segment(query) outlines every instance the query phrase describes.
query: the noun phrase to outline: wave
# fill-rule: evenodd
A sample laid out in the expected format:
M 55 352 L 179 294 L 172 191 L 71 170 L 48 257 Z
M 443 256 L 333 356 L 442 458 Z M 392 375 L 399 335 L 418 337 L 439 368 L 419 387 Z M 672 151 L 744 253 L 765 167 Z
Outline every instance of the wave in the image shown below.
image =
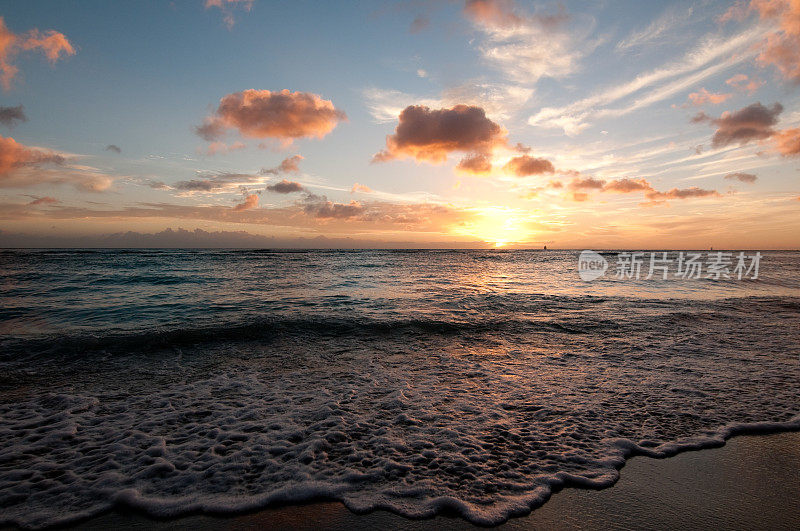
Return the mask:
M 779 299 L 759 297 L 733 298 L 687 304 L 683 301 L 630 299 L 622 297 L 583 297 L 506 295 L 461 298 L 451 307 L 437 311 L 415 312 L 410 309 L 386 310 L 373 315 L 368 307 L 357 310 L 358 304 L 346 297 L 337 298 L 334 305 L 314 303 L 304 312 L 232 312 L 231 317 L 187 320 L 172 326 L 154 326 L 142 328 L 63 332 L 14 337 L 9 335 L 0 340 L 0 362 L 27 360 L 45 356 L 85 355 L 94 351 L 109 353 L 138 353 L 185 346 L 234 341 L 267 341 L 284 337 L 340 337 L 346 339 L 413 336 L 449 336 L 463 334 L 489 334 L 494 333 L 531 334 L 544 333 L 589 334 L 613 332 L 623 329 L 638 332 L 645 330 L 655 332 L 672 324 L 720 320 L 730 317 L 795 315 L 800 308 L 800 299 Z M 0 312 L 0 321 L 23 323 L 27 316 L 27 309 L 10 307 Z M 123 308 L 114 312 L 124 318 Z
M 722 447 L 729 438 L 739 435 L 751 435 L 800 430 L 800 415 L 784 422 L 769 421 L 730 423 L 718 428 L 708 435 L 687 437 L 664 443 L 654 447 L 625 438 L 607 439 L 596 468 L 580 473 L 562 471 L 530 477 L 528 482 L 514 486 L 509 494 L 491 497 L 482 502 L 451 495 L 436 495 L 436 489 L 425 484 L 404 486 L 379 492 L 362 492 L 360 487 L 368 478 L 355 472 L 337 481 L 312 479 L 292 481 L 264 492 L 230 495 L 224 491 L 210 491 L 181 495 L 176 488 L 171 495 L 155 494 L 142 487 L 129 486 L 114 488 L 113 483 L 131 483 L 110 475 L 100 497 L 96 495 L 91 503 L 68 510 L 55 511 L 48 505 L 46 509 L 0 514 L 0 526 L 17 526 L 29 529 L 39 529 L 74 524 L 115 509 L 131 509 L 156 519 L 171 519 L 194 514 L 233 515 L 279 506 L 337 500 L 355 514 L 364 514 L 379 510 L 385 510 L 410 519 L 428 519 L 443 514 L 455 514 L 478 526 L 497 526 L 515 517 L 525 516 L 548 501 L 552 494 L 564 488 L 604 489 L 613 486 L 620 477 L 620 471 L 630 457 L 641 456 L 660 459 L 671 457 L 683 452 Z M 160 457 L 164 450 L 142 447 L 140 453 L 156 457 L 136 475 L 142 478 L 154 478 L 176 471 L 175 467 Z M 68 406 L 72 412 L 81 412 L 98 404 L 72 400 Z M 22 484 L 32 475 L 16 472 Z M 245 470 L 229 469 L 234 476 Z M 0 482 L 16 479 L 5 475 Z M 0 467 L 8 460 L 0 457 Z M 264 449 L 275 454 L 279 449 Z M 6 499 L 12 505 L 18 500 Z

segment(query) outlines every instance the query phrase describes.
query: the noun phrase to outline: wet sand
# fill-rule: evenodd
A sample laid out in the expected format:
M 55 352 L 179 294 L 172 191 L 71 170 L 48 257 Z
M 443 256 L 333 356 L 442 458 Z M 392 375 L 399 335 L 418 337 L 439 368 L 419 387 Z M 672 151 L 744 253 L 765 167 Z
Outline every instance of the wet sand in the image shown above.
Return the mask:
M 800 529 L 800 432 L 764 435 L 741 436 L 730 439 L 724 447 L 683 453 L 669 459 L 631 458 L 621 472 L 621 479 L 612 487 L 600 491 L 569 488 L 553 494 L 549 501 L 529 515 L 513 519 L 502 525 L 502 529 L 690 529 L 747 528 Z M 76 528 L 86 530 L 122 529 L 126 530 L 151 529 L 188 530 L 193 529 L 324 529 L 353 531 L 363 529 L 460 529 L 476 528 L 457 516 L 442 516 L 426 520 L 410 520 L 382 510 L 358 516 L 338 502 L 322 502 L 303 505 L 265 509 L 259 512 L 229 517 L 195 515 L 172 520 L 157 521 L 133 512 L 112 512 L 79 524 Z

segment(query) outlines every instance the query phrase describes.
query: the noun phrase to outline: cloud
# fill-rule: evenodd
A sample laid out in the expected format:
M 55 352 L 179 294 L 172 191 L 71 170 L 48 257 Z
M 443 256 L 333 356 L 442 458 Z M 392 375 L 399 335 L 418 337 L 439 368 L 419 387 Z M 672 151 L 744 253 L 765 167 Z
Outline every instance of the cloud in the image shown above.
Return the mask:
M 748 183 L 753 183 L 757 180 L 757 176 L 753 174 L 741 172 L 737 172 L 735 173 L 731 173 L 724 176 L 724 179 L 729 180 L 737 180 L 741 182 Z
M 118 146 L 113 144 L 109 144 L 103 149 L 106 151 L 111 151 L 116 153 L 119 154 L 122 152 L 121 148 Z
M 197 134 L 208 141 L 219 140 L 227 130 L 234 129 L 243 137 L 260 139 L 273 138 L 290 144 L 294 139 L 310 137 L 322 138 L 332 131 L 339 122 L 346 119 L 346 114 L 335 108 L 332 102 L 312 93 L 300 92 L 292 92 L 287 89 L 277 92 L 250 89 L 224 96 L 215 112 L 211 116 L 207 117 L 202 125 L 195 128 Z
M 155 189 L 164 190 L 168 190 L 173 188 L 162 181 L 155 180 L 151 179 L 143 179 L 141 180 L 136 180 L 137 184 L 141 184 L 148 187 Z
M 536 158 L 526 154 L 512 158 L 504 167 L 505 171 L 517 176 L 522 177 L 547 173 L 553 174 L 555 171 L 553 164 L 549 160 L 542 158 Z
M 634 79 L 605 89 L 592 95 L 562 107 L 545 107 L 529 118 L 528 123 L 534 126 L 563 129 L 567 135 L 574 136 L 590 126 L 593 119 L 605 117 L 619 117 L 664 100 L 695 85 L 733 65 L 746 60 L 755 53 L 749 48 L 763 35 L 758 29 L 743 32 L 723 40 L 715 36 L 702 38 L 694 49 L 689 51 L 681 58 L 654 70 L 637 75 Z M 627 99 L 650 87 L 655 88 L 617 108 L 610 108 L 611 104 Z
M 13 127 L 17 123 L 26 122 L 27 118 L 24 112 L 24 108 L 21 104 L 17 106 L 13 107 L 0 106 L 0 123 L 8 127 Z
M 331 202 L 325 197 L 309 195 L 306 203 L 304 207 L 304 212 L 318 219 L 349 219 L 360 215 L 364 212 L 364 208 L 360 202 L 354 200 L 347 204 L 337 203 Z
M 512 28 L 523 24 L 526 20 L 513 11 L 517 8 L 514 4 L 513 0 L 466 0 L 464 7 L 464 11 L 466 15 L 474 21 L 487 26 L 501 28 Z
M 708 122 L 718 127 L 712 139 L 712 147 L 722 147 L 735 143 L 742 145 L 754 140 L 759 141 L 771 139 L 774 145 L 774 150 L 785 157 L 800 155 L 800 128 L 792 128 L 781 130 L 773 129 L 784 107 L 778 102 L 769 107 L 765 107 L 759 101 L 735 112 L 725 112 L 717 120 L 703 113 L 698 113 L 691 122 Z
M 775 103 L 772 107 L 766 107 L 759 102 L 733 112 L 726 111 L 717 119 L 712 118 L 704 113 L 699 113 L 691 121 L 697 123 L 706 121 L 718 127 L 712 138 L 712 146 L 716 148 L 723 147 L 735 143 L 742 145 L 754 140 L 765 140 L 775 133 L 774 127 L 777 123 L 778 117 L 783 110 L 783 106 L 779 103 Z
M 688 97 L 690 104 L 694 106 L 701 106 L 707 104 L 716 105 L 722 103 L 731 98 L 734 94 L 726 93 L 711 93 L 703 87 L 698 92 L 690 93 Z
M 652 44 L 656 42 L 660 42 L 670 38 L 674 38 L 676 30 L 688 21 L 692 19 L 694 12 L 693 7 L 678 12 L 675 8 L 670 8 L 655 20 L 642 30 L 634 31 L 624 39 L 617 43 L 615 48 L 618 53 L 626 53 L 632 50 L 639 51 L 646 45 Z
M 646 193 L 645 197 L 653 201 L 659 201 L 667 199 L 681 199 L 707 197 L 718 197 L 721 195 L 716 191 L 703 189 L 696 187 L 691 187 L 686 189 L 682 189 L 674 188 L 666 192 L 652 190 Z
M 27 204 L 30 206 L 43 205 L 60 203 L 60 201 L 52 197 L 46 196 L 44 197 L 37 197 Z
M 65 161 L 63 156 L 56 153 L 28 147 L 18 143 L 12 137 L 4 137 L 0 136 L 0 181 L 17 169 L 28 166 L 36 166 L 46 164 L 52 164 L 63 165 Z
M 486 175 L 492 172 L 492 167 L 491 158 L 484 154 L 474 154 L 462 159 L 455 168 L 460 172 L 475 175 Z
M 94 169 L 81 166 L 70 166 L 65 156 L 52 151 L 36 148 L 32 148 L 16 142 L 13 138 L 0 136 L 0 188 L 26 188 L 40 185 L 69 184 L 82 191 L 95 192 L 103 191 L 109 188 L 112 182 L 110 177 Z
M 257 194 L 249 194 L 245 196 L 245 197 L 243 202 L 234 206 L 233 209 L 237 211 L 249 210 L 258 207 L 259 198 Z
M 483 109 L 475 106 L 457 105 L 451 108 L 433 110 L 428 107 L 411 105 L 405 108 L 399 116 L 399 121 L 394 134 L 386 137 L 386 149 L 373 156 L 373 162 L 380 162 L 409 157 L 419 162 L 441 163 L 445 161 L 450 153 L 455 151 L 484 154 L 491 153 L 495 147 L 505 145 L 507 132 L 504 128 L 487 118 Z
M 203 192 L 230 191 L 248 184 L 259 183 L 260 179 L 257 175 L 248 174 L 224 172 L 213 174 L 199 173 L 199 178 L 195 179 L 180 181 L 174 184 L 172 188 L 179 191 L 186 192 Z M 154 188 L 162 188 L 159 185 L 164 183 L 155 183 Z
M 622 179 L 615 180 L 604 184 L 603 191 L 607 192 L 626 193 L 630 193 L 640 191 L 651 191 L 652 187 L 647 180 L 643 179 L 622 178 Z
M 267 190 L 276 193 L 285 194 L 304 191 L 304 187 L 300 183 L 283 179 L 282 181 L 273 184 L 266 187 Z
M 643 192 L 645 197 L 649 202 L 642 205 L 647 206 L 652 206 L 656 204 L 663 203 L 667 200 L 684 199 L 708 197 L 720 197 L 719 193 L 714 190 L 707 190 L 694 187 L 683 189 L 674 188 L 665 192 L 656 190 L 645 178 L 624 178 L 608 181 L 591 177 L 579 177 L 574 179 L 566 186 L 570 192 L 569 197 L 574 201 L 587 201 L 590 197 L 587 191 L 595 190 L 602 193 L 615 193 L 626 194 L 638 192 Z
M 277 175 L 285 173 L 299 173 L 299 162 L 305 158 L 299 154 L 285 158 L 277 167 L 266 169 L 268 168 L 262 168 L 259 172 L 263 175 Z
M 580 59 L 597 45 L 583 41 L 578 45 L 580 30 L 567 31 L 564 25 L 571 18 L 561 9 L 555 14 L 534 13 L 530 15 L 521 11 L 512 0 L 468 0 L 464 6 L 463 13 L 484 36 L 478 47 L 485 60 L 502 72 L 505 77 L 517 83 L 533 84 L 543 77 L 561 78 L 576 71 Z
M 62 234 L 38 235 L 0 231 L 0 247 L 11 248 L 170 248 L 243 248 L 268 249 L 337 249 L 372 248 L 376 249 L 397 248 L 405 249 L 434 248 L 473 248 L 487 245 L 477 239 L 453 241 L 454 240 L 422 241 L 416 239 L 399 241 L 380 239 L 355 239 L 349 236 L 331 237 L 321 236 L 311 237 L 283 237 L 267 236 L 241 231 L 207 231 L 198 228 L 193 230 L 167 228 L 157 233 L 143 233 L 131 231 L 120 233 L 109 233 L 86 236 L 69 236 Z
M 76 50 L 66 37 L 61 33 L 51 30 L 43 32 L 37 29 L 33 29 L 22 35 L 15 34 L 6 27 L 4 18 L 0 15 L 0 84 L 5 90 L 9 90 L 14 79 L 20 70 L 15 66 L 14 61 L 21 51 L 28 51 L 37 50 L 43 53 L 52 65 L 63 56 L 70 56 L 75 54 Z
M 220 154 L 225 154 L 245 149 L 246 145 L 242 142 L 238 141 L 233 143 L 229 145 L 224 142 L 217 141 L 210 143 L 204 153 L 210 156 Z
M 373 190 L 367 186 L 357 182 L 355 183 L 354 183 L 351 189 L 351 193 L 358 193 L 356 192 L 365 193 L 373 193 Z
M 602 189 L 605 184 L 605 180 L 597 179 L 590 177 L 584 178 L 575 178 L 567 185 L 570 190 L 598 189 L 596 190 Z
M 229 30 L 235 25 L 234 9 L 238 7 L 247 12 L 251 10 L 255 0 L 205 0 L 205 9 L 209 9 L 213 7 L 220 9 L 223 15 L 223 19 Z
M 417 15 L 413 20 L 409 28 L 410 33 L 414 34 L 419 33 L 429 27 L 430 20 L 426 16 L 422 15 Z
M 587 194 L 588 193 L 575 191 L 576 192 L 572 192 L 571 197 L 573 201 L 579 202 L 583 202 L 588 200 L 590 196 Z
M 326 235 L 333 236 L 351 237 L 356 231 L 372 231 L 386 235 L 392 240 L 401 231 L 418 231 L 415 238 L 430 241 L 431 235 L 437 234 L 450 235 L 453 227 L 462 227 L 477 216 L 475 209 L 460 208 L 433 203 L 419 203 L 361 202 L 338 203 L 321 196 L 307 194 L 295 202 L 278 206 L 266 206 L 238 211 L 226 205 L 194 205 L 163 203 L 136 203 L 130 206 L 118 207 L 87 207 L 60 205 L 52 205 L 46 209 L 34 209 L 19 203 L 0 203 L 0 220 L 13 220 L 34 219 L 39 220 L 100 220 L 185 219 L 277 227 L 283 233 L 292 228 L 314 230 L 324 226 Z
M 745 74 L 737 74 L 726 80 L 726 84 L 738 90 L 746 93 L 750 95 L 754 94 L 760 87 L 764 85 L 764 82 L 759 80 L 750 78 Z
M 741 20 L 751 13 L 756 13 L 762 21 L 767 21 L 776 25 L 767 33 L 760 46 L 760 51 L 756 61 L 763 65 L 772 65 L 776 67 L 783 77 L 796 83 L 800 83 L 800 3 L 796 0 L 752 0 L 747 4 L 739 2 L 730 8 L 719 20 L 723 22 L 734 19 Z
M 800 128 L 793 128 L 779 131 L 775 133 L 774 138 L 776 145 L 776 149 L 782 156 L 793 156 L 800 155 Z
M 224 183 L 217 182 L 212 179 L 194 179 L 190 180 L 177 182 L 174 187 L 175 189 L 183 191 L 191 191 L 208 192 L 225 188 Z
M 384 90 L 372 87 L 363 91 L 371 115 L 378 123 L 394 122 L 405 108 L 412 105 L 422 105 L 432 108 L 443 108 L 461 104 L 481 107 L 493 121 L 502 121 L 510 119 L 530 100 L 534 93 L 534 89 L 511 84 L 487 82 L 481 79 L 477 79 L 444 89 L 439 98 L 423 98 L 413 94 L 404 93 L 397 90 Z

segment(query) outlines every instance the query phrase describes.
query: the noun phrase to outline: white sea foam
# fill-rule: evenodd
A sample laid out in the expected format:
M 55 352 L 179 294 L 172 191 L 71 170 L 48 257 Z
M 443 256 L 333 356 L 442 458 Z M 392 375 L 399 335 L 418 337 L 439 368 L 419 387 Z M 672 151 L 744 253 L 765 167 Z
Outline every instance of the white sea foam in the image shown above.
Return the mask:
M 357 512 L 383 508 L 411 517 L 429 517 L 447 509 L 479 524 L 495 524 L 544 502 L 553 487 L 563 485 L 599 487 L 613 484 L 626 457 L 636 454 L 664 457 L 685 449 L 720 445 L 731 433 L 798 428 L 796 374 L 784 372 L 797 367 L 785 358 L 759 359 L 757 369 L 746 375 L 736 368 L 749 356 L 674 354 L 670 358 L 654 350 L 651 357 L 597 357 L 591 352 L 572 352 L 567 364 L 561 357 L 509 352 L 508 345 L 482 350 L 443 347 L 426 355 L 397 345 L 392 356 L 363 350 L 324 364 L 292 369 L 252 365 L 184 383 L 103 391 L 90 394 L 50 393 L 0 405 L 0 503 L 3 521 L 33 528 L 68 522 L 124 504 L 164 518 L 194 511 L 233 512 L 323 497 L 338 499 Z

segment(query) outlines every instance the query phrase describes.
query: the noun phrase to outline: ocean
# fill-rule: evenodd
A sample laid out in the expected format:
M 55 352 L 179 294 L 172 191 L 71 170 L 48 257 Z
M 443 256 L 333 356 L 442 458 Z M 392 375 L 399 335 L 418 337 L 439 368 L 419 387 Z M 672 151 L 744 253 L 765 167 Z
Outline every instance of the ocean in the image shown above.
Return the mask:
M 475 524 L 494 525 L 543 503 L 555 487 L 611 485 L 631 455 L 670 456 L 682 450 L 717 446 L 736 433 L 800 428 L 800 251 L 762 251 L 758 278 L 602 278 L 582 282 L 578 270 L 579 251 L 449 250 L 399 251 L 116 250 L 0 250 L 0 523 L 34 528 L 77 521 L 123 504 L 161 518 L 201 511 L 224 513 L 319 499 L 339 500 L 356 513 L 384 508 L 412 518 L 454 512 Z

